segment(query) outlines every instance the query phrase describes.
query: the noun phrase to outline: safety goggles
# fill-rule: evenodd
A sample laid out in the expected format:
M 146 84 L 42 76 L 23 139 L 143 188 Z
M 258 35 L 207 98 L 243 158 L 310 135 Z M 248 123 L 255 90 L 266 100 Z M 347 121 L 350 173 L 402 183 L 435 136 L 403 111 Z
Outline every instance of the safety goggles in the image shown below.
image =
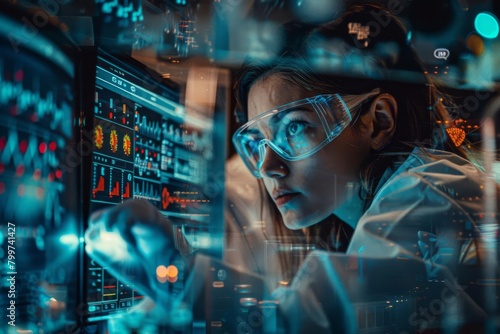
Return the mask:
M 351 109 L 356 107 L 363 101 L 380 93 L 378 88 L 366 94 L 360 95 L 346 95 L 342 97 L 338 94 L 319 95 L 285 104 L 256 116 L 239 128 L 233 136 L 233 142 L 237 152 L 255 177 L 261 178 L 260 170 L 268 147 L 272 149 L 282 158 L 289 161 L 301 160 L 311 156 L 339 136 L 352 120 Z

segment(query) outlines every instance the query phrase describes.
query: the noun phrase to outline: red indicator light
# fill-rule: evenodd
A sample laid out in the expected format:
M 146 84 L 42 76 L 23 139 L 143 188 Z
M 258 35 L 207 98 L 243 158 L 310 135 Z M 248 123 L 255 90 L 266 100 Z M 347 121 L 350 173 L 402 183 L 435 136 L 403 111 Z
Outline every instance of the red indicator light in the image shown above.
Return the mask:
M 47 151 L 47 144 L 44 142 L 43 142 L 39 144 L 39 151 L 42 155 L 43 154 Z
M 19 145 L 19 149 L 22 154 L 24 154 L 26 152 L 28 144 L 27 144 L 26 140 L 22 140 Z

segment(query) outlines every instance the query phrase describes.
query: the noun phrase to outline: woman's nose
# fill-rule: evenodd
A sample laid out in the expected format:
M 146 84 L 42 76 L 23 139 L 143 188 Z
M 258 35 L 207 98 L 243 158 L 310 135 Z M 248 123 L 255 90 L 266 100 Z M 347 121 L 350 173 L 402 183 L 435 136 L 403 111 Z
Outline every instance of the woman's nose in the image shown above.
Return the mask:
M 262 163 L 260 167 L 260 173 L 263 177 L 278 178 L 286 176 L 288 173 L 288 167 L 285 161 L 270 147 L 266 145 L 265 152 Z

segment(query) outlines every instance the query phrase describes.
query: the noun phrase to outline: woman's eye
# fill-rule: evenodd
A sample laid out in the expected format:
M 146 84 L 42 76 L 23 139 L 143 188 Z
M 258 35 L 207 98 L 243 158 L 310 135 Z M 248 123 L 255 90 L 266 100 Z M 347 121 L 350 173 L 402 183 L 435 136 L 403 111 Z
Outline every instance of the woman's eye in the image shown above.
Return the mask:
M 296 122 L 291 122 L 288 126 L 287 131 L 288 135 L 292 135 L 292 136 L 300 134 L 304 131 L 307 125 L 305 123 L 301 122 L 298 122 L 294 121 Z

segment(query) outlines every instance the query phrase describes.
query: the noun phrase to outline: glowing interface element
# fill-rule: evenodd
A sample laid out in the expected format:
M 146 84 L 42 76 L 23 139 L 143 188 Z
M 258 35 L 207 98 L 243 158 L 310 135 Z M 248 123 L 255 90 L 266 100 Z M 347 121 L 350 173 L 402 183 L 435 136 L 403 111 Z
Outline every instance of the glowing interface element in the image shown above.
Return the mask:
M 447 60 L 450 55 L 450 53 L 448 49 L 443 48 L 439 48 L 434 50 L 434 57 L 437 59 L 442 59 Z
M 492 39 L 496 38 L 499 34 L 499 23 L 496 17 L 492 14 L 486 12 L 482 12 L 477 15 L 475 19 L 474 24 L 476 31 L 483 37 L 488 39 Z

